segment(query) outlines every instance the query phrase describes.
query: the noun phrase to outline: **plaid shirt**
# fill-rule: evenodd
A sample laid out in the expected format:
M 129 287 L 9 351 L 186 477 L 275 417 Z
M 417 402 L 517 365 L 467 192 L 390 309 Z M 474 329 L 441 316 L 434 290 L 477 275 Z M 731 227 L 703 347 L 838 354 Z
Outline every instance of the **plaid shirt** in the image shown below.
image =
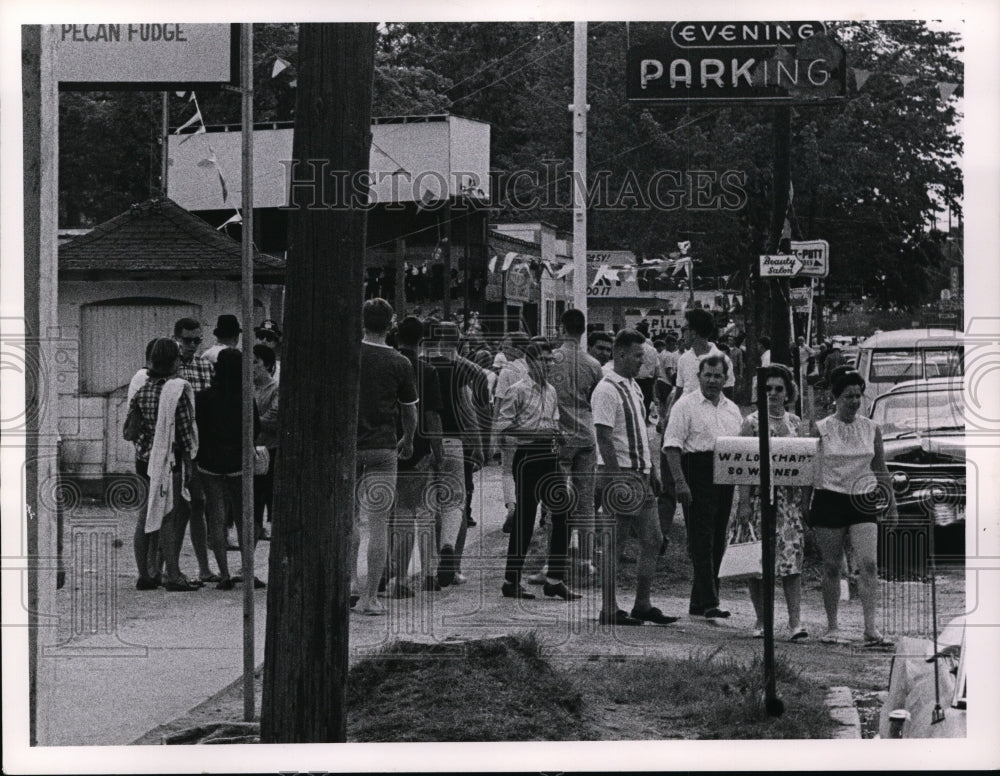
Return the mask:
M 187 380 L 191 385 L 193 390 L 196 394 L 202 392 L 210 387 L 214 371 L 213 364 L 201 356 L 195 355 L 190 362 L 185 363 L 182 359 L 180 368 L 177 376 Z
M 132 401 L 138 408 L 143 418 L 143 428 L 139 438 L 135 443 L 137 460 L 148 461 L 152 448 L 161 393 L 167 378 L 157 378 L 150 380 L 138 390 Z M 194 409 L 183 393 L 178 403 L 175 419 L 175 453 L 179 453 L 181 447 L 190 455 L 195 445 Z

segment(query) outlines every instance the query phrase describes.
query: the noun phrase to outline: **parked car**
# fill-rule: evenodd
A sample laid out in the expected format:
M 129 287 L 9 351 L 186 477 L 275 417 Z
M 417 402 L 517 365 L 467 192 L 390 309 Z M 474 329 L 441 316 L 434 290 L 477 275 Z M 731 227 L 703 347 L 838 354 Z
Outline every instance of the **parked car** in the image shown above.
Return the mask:
M 929 541 L 933 538 L 935 560 L 939 563 L 963 561 L 966 505 L 966 449 L 963 383 L 962 377 L 939 377 L 898 383 L 874 400 L 869 416 L 882 432 L 887 467 L 890 473 L 900 518 L 899 526 L 885 526 L 894 536 L 882 536 L 887 561 L 897 561 L 897 571 L 907 576 L 902 567 L 914 564 L 917 569 L 925 569 Z M 927 535 L 931 526 L 935 526 L 933 537 Z
M 897 384 L 905 381 L 937 377 L 961 377 L 964 373 L 964 351 L 962 334 L 950 329 L 909 329 L 879 332 L 860 343 L 856 366 L 867 386 L 862 399 L 862 410 L 868 412 L 875 398 Z

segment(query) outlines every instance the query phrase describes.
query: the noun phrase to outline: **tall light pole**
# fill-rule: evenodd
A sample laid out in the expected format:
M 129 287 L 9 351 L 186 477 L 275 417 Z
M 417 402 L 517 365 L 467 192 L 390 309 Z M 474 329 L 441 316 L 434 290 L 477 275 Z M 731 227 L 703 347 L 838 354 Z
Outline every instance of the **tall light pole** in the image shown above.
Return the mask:
M 587 78 L 587 22 L 574 22 L 574 102 L 570 107 L 573 113 L 573 173 L 572 177 L 574 212 L 573 227 L 573 306 L 587 314 L 587 272 L 586 257 L 587 221 L 586 212 L 587 196 L 586 175 L 587 171 L 586 158 L 587 112 L 586 88 Z

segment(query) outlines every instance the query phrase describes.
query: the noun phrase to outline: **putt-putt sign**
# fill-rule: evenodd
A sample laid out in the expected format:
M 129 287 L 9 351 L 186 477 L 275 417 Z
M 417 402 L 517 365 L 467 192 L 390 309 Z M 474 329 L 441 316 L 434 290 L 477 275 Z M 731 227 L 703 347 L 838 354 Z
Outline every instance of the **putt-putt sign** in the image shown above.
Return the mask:
M 802 261 L 796 256 L 792 254 L 783 255 L 760 255 L 760 277 L 794 277 L 798 275 L 803 266 Z
M 807 241 L 791 241 L 790 245 L 792 253 L 802 262 L 802 266 L 797 275 L 807 277 L 827 277 L 829 273 L 829 243 L 825 240 L 811 240 Z
M 814 484 L 815 469 L 818 452 L 818 438 L 798 438 L 770 437 L 771 481 L 774 486 L 810 486 Z M 759 440 L 755 437 L 720 437 L 716 443 L 714 453 L 714 480 L 715 484 L 760 485 L 760 451 Z
M 631 101 L 679 102 L 719 102 L 764 101 L 784 103 L 807 102 L 845 97 L 846 91 L 846 64 L 843 47 L 826 36 L 825 26 L 819 21 L 791 22 L 677 22 L 672 25 L 669 39 L 662 39 L 631 46 L 628 51 L 626 84 L 627 98 Z
M 190 89 L 218 88 L 222 83 L 238 84 L 238 24 L 193 24 L 163 22 L 154 23 L 66 24 L 52 26 L 56 52 L 56 77 L 62 90 L 71 90 L 120 88 L 163 89 L 177 88 Z

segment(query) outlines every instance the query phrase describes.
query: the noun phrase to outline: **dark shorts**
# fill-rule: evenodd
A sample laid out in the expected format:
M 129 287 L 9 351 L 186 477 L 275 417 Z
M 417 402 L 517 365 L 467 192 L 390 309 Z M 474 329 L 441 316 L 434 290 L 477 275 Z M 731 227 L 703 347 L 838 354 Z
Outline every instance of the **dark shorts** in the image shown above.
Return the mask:
M 809 526 L 837 529 L 863 523 L 878 523 L 878 515 L 885 509 L 878 498 L 879 490 L 874 490 L 867 493 L 854 495 L 825 490 L 814 491 L 809 517 Z

